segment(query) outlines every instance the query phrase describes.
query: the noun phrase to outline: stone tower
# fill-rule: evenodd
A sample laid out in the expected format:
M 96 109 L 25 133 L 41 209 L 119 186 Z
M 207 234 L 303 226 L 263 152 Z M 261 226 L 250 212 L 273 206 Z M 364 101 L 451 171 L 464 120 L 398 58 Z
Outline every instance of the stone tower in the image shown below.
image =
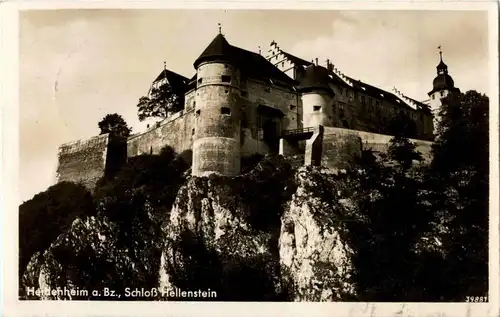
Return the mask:
M 328 71 L 326 68 L 316 65 L 311 65 L 306 68 L 304 76 L 299 84 L 298 89 L 301 93 L 303 109 L 303 128 L 319 126 L 319 125 L 328 126 L 332 125 L 331 119 L 333 110 L 332 107 L 332 98 L 334 97 L 334 93 L 328 84 L 330 80 L 328 77 Z
M 451 93 L 455 93 L 460 91 L 454 86 L 454 82 L 452 78 L 448 73 L 448 67 L 443 61 L 441 47 L 440 45 L 439 48 L 440 61 L 436 68 L 437 68 L 437 75 L 433 81 L 433 88 L 428 94 L 430 99 L 429 101 L 429 105 L 434 118 L 433 124 L 435 129 L 439 120 L 439 111 L 441 107 L 442 103 L 441 99 L 446 97 Z
M 239 103 L 240 93 L 240 75 L 233 58 L 232 46 L 226 40 L 223 35 L 219 33 L 194 63 L 197 74 L 197 84 L 195 102 L 195 128 L 193 140 L 193 157 L 192 174 L 196 176 L 203 176 L 214 173 L 226 176 L 233 176 L 238 174 L 240 170 L 240 107 Z

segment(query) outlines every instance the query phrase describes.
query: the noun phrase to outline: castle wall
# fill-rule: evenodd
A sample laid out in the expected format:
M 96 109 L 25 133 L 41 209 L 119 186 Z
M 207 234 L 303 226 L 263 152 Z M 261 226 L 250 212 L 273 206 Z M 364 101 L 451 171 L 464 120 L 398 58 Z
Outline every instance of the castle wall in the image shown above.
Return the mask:
M 192 149 L 193 139 L 194 119 L 194 112 L 193 110 L 186 112 L 183 110 L 173 115 L 161 123 L 159 127 L 154 127 L 141 134 L 129 137 L 127 144 L 127 156 L 130 157 L 137 156 L 143 154 L 158 154 L 163 147 L 167 145 L 173 148 L 179 154 L 186 150 Z
M 286 90 L 283 88 L 272 85 L 267 85 L 258 81 L 248 80 L 245 87 L 248 94 L 248 96 L 243 98 L 242 102 L 246 102 L 255 107 L 259 105 L 263 105 L 279 109 L 284 115 L 282 126 L 283 129 L 296 129 L 301 127 L 301 122 L 302 114 L 300 111 L 302 107 L 300 98 L 296 92 Z
M 107 156 L 108 152 L 109 134 L 105 134 L 86 139 L 64 144 L 59 147 L 57 174 L 57 181 L 60 182 L 66 181 L 78 183 L 81 183 L 91 191 L 94 189 L 96 183 L 105 173 Z
M 259 105 L 265 106 L 280 110 L 284 116 L 280 119 L 281 123 L 279 129 L 296 129 L 301 126 L 302 110 L 301 100 L 296 93 L 276 86 L 265 84 L 261 82 L 250 79 L 242 83 L 240 100 L 241 110 L 241 156 L 248 156 L 256 153 L 261 154 L 266 154 L 272 151 L 263 139 L 264 134 L 262 129 L 263 119 L 259 113 L 258 109 Z
M 361 131 L 338 128 L 325 127 L 323 137 L 322 160 L 322 164 L 328 167 L 341 168 L 355 157 L 360 155 L 362 150 L 370 150 L 381 153 L 387 153 L 392 136 Z M 432 142 L 420 140 L 410 139 L 416 146 L 416 150 L 422 154 L 422 158 L 428 163 L 432 158 L 431 150 Z

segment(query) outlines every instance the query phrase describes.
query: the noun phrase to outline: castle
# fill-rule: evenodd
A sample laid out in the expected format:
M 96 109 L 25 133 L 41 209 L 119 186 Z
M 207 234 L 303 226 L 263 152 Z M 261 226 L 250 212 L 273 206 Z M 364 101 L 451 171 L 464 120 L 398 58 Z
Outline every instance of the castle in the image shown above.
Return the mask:
M 220 31 L 194 62 L 195 75 L 189 79 L 165 68 L 155 80 L 153 86 L 170 85 L 173 92 L 184 96 L 184 109 L 172 115 L 143 132 L 124 139 L 106 134 L 62 145 L 59 150 L 58 181 L 82 182 L 91 189 L 100 177 L 117 168 L 129 157 L 145 154 L 157 154 L 164 146 L 169 145 L 177 152 L 192 151 L 192 174 L 200 177 L 213 173 L 229 176 L 237 175 L 240 171 L 241 159 L 256 154 L 278 153 L 290 157 L 298 157 L 303 164 L 341 167 L 351 158 L 367 148 L 384 153 L 393 134 L 402 132 L 414 142 L 424 157 L 429 157 L 435 119 L 443 97 L 458 91 L 440 54 L 440 61 L 428 100 L 420 102 L 406 96 L 396 89 L 391 93 L 344 75 L 328 59 L 323 67 L 317 60 L 309 62 L 285 52 L 273 40 L 266 56 L 231 45 Z

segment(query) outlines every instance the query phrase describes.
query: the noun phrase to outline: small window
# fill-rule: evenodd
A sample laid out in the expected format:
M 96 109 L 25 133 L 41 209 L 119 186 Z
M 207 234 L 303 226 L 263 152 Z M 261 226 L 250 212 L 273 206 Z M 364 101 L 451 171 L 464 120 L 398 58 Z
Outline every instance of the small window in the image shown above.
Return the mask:
M 201 84 L 203 80 L 203 78 L 199 78 L 198 80 L 198 84 Z
M 193 107 L 197 106 L 196 105 L 196 101 L 193 101 Z
M 197 110 L 196 112 L 196 116 L 199 116 L 201 111 L 202 110 Z
M 271 88 L 267 87 L 266 86 L 265 91 L 269 93 L 270 91 L 271 93 Z
M 221 114 L 224 115 L 230 115 L 231 113 L 231 112 L 230 108 L 226 107 L 221 107 Z
M 295 110 L 296 108 L 296 106 L 294 105 L 290 105 L 290 110 Z
M 433 94 L 431 97 L 432 101 L 433 100 L 435 99 L 435 95 Z
M 442 98 L 444 95 L 444 91 L 441 91 L 440 93 Z
M 226 89 L 225 92 L 227 95 L 229 92 L 229 90 Z
M 282 67 L 286 66 L 285 65 L 285 64 L 286 63 L 282 62 Z
M 192 135 L 196 134 L 195 133 L 195 129 L 193 127 L 192 131 Z
M 221 77 L 221 81 L 224 82 L 228 83 L 231 82 L 231 76 L 223 75 Z
M 316 111 L 320 111 L 321 110 L 321 106 L 313 106 L 313 110 Z
M 228 65 L 226 64 L 224 64 L 225 68 L 228 68 Z

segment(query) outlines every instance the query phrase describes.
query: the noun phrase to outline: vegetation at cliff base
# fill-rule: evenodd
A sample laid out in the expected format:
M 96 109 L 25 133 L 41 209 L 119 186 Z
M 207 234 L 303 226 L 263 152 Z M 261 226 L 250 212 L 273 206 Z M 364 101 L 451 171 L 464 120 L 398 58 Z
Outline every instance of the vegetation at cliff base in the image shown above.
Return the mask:
M 20 205 L 19 210 L 19 268 L 20 276 L 22 276 L 31 257 L 36 252 L 42 252 L 47 249 L 54 240 L 62 233 L 69 229 L 72 223 L 76 218 L 88 216 L 95 214 L 95 205 L 91 194 L 86 188 L 81 185 L 67 182 L 62 182 L 48 188 L 47 190 L 36 195 L 31 199 Z

